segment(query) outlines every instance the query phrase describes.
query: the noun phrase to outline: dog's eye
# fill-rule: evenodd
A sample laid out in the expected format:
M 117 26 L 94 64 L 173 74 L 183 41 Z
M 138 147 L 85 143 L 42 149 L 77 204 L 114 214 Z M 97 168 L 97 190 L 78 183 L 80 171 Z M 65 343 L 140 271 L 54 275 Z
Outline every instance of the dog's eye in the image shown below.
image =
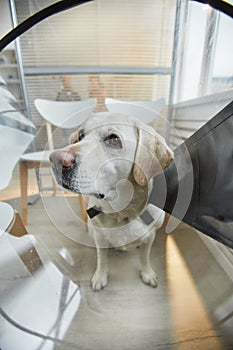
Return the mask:
M 85 130 L 81 129 L 78 134 L 78 142 L 80 142 L 84 137 L 85 136 L 84 131 Z
M 84 137 L 85 136 L 84 131 L 82 128 L 79 132 L 76 132 L 71 135 L 70 140 L 69 139 L 70 144 L 74 144 L 81 141 Z
M 114 148 L 118 149 L 122 148 L 122 144 L 120 139 L 118 135 L 114 134 L 111 134 L 104 139 L 105 144 L 106 144 L 111 147 Z

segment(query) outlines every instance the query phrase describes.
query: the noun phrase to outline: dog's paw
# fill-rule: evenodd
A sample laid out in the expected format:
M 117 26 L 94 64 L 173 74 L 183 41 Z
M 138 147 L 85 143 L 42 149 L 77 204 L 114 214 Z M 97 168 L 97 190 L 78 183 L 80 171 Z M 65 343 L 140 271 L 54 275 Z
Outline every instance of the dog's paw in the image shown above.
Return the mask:
M 93 292 L 94 291 L 99 291 L 104 288 L 107 284 L 107 274 L 105 273 L 100 273 L 97 271 L 96 271 L 92 278 L 91 283 Z
M 148 271 L 149 270 L 145 271 L 141 271 L 141 278 L 144 283 L 154 288 L 156 288 L 158 285 L 158 279 L 156 273 L 151 269 Z

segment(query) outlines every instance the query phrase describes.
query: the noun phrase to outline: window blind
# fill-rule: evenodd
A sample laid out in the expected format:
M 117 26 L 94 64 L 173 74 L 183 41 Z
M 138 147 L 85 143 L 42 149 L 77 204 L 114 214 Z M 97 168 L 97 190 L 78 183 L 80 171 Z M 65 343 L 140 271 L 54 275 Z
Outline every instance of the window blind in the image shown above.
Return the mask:
M 21 46 L 30 110 L 35 124 L 40 126 L 41 120 L 34 107 L 34 98 L 45 98 L 54 99 L 62 88 L 64 75 L 68 76 L 70 87 L 73 91 L 77 92 L 81 99 L 100 96 L 131 100 L 155 100 L 163 97 L 168 104 L 172 67 L 172 60 L 176 6 L 176 0 L 128 0 L 96 0 L 96 1 L 74 8 L 48 18 L 30 30 L 21 37 Z M 46 0 L 33 0 L 27 1 L 15 0 L 18 21 L 20 22 L 32 14 L 53 2 Z

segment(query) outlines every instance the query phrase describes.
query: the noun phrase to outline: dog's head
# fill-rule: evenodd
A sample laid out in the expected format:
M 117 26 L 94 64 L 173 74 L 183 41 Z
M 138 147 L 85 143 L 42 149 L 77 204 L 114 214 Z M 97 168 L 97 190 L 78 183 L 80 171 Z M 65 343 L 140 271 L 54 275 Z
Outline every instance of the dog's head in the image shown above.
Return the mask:
M 58 183 L 66 189 L 74 192 L 98 197 L 113 200 L 119 195 L 117 187 L 120 183 L 124 193 L 127 191 L 123 181 L 131 179 L 139 186 L 146 186 L 149 179 L 167 167 L 173 158 L 172 152 L 166 144 L 163 138 L 156 133 L 152 128 L 129 118 L 123 115 L 105 112 L 103 113 L 98 113 L 91 117 L 78 131 L 71 135 L 70 141 L 70 145 L 62 149 L 54 151 L 50 156 L 53 172 Z

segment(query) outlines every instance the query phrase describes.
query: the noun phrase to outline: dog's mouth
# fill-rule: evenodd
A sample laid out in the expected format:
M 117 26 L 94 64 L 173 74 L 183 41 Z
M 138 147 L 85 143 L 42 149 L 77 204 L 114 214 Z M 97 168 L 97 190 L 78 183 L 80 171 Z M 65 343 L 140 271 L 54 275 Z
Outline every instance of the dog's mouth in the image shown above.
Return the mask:
M 64 167 L 60 167 L 52 166 L 52 172 L 55 179 L 58 184 L 59 185 L 65 189 L 66 189 L 73 192 L 79 193 L 79 189 L 77 185 L 77 184 L 74 183 L 73 176 L 73 166 L 69 168 Z
M 97 191 L 95 192 L 91 192 L 87 190 L 89 189 L 81 189 L 77 180 L 74 176 L 75 171 L 74 170 L 75 164 L 74 166 L 71 170 L 71 168 L 63 168 L 58 171 L 55 167 L 52 167 L 52 171 L 57 183 L 63 188 L 74 193 L 91 196 L 93 196 L 98 199 L 104 199 L 106 196 L 102 193 Z

